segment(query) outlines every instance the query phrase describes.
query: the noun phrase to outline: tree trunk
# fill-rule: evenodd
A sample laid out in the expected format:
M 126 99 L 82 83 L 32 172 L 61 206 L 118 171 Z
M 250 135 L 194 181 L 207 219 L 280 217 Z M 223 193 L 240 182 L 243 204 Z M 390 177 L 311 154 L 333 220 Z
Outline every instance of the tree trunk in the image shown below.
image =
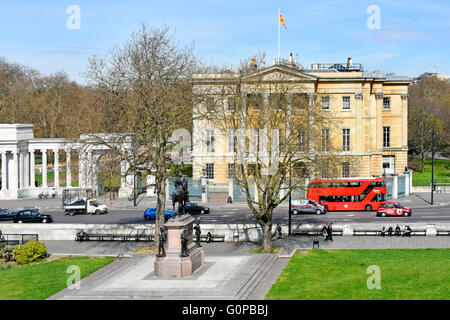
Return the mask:
M 163 226 L 165 218 L 164 216 L 166 197 L 166 181 L 163 175 L 157 174 L 155 184 L 156 182 L 157 203 L 156 207 L 155 230 L 155 237 L 154 244 L 159 243 L 160 229 Z
M 272 223 L 271 221 L 266 223 L 261 224 L 262 230 L 262 244 L 261 249 L 264 251 L 271 251 L 272 249 Z

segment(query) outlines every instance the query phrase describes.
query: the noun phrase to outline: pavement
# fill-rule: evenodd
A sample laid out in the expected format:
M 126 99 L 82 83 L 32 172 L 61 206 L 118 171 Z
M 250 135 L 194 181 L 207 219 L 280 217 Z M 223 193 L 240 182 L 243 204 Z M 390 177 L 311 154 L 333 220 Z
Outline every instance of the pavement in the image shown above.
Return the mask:
M 80 289 L 65 289 L 52 296 L 50 300 L 60 299 L 65 300 L 125 299 L 204 300 L 259 300 L 263 299 L 289 262 L 289 258 L 298 250 L 312 249 L 313 240 L 318 240 L 320 249 L 406 249 L 429 248 L 450 248 L 449 237 L 432 237 L 414 236 L 410 238 L 396 237 L 357 236 L 349 237 L 335 236 L 333 241 L 324 241 L 323 237 L 300 237 L 292 236 L 273 240 L 273 246 L 279 248 L 278 254 L 253 254 L 249 252 L 259 244 L 246 242 L 234 243 L 202 243 L 205 253 L 205 264 L 191 276 L 183 278 L 162 278 L 154 276 L 154 266 L 155 256 L 148 254 L 138 254 L 134 251 L 146 244 L 140 243 L 118 243 L 114 242 L 96 243 L 92 242 L 78 243 L 71 241 L 45 241 L 48 251 L 56 255 L 110 256 L 119 257 L 116 261 L 81 280 Z

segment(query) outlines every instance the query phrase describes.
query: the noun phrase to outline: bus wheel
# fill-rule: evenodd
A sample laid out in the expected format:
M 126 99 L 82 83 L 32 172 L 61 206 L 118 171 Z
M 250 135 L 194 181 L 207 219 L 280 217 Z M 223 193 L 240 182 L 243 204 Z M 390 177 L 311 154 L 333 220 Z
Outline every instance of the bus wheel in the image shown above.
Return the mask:
M 320 215 L 322 213 L 321 210 L 317 209 L 316 212 L 317 215 Z
M 365 210 L 368 211 L 372 211 L 372 209 L 371 204 L 370 206 L 369 204 L 365 206 Z

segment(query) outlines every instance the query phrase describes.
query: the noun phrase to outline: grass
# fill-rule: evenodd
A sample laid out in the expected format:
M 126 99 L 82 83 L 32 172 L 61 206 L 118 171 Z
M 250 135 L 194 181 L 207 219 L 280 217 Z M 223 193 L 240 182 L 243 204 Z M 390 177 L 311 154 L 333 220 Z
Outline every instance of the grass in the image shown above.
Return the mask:
M 74 273 L 66 273 L 68 267 L 72 265 L 80 266 L 81 279 L 112 262 L 114 258 L 107 257 L 103 258 L 79 257 L 66 257 L 61 259 L 24 266 L 19 266 L 12 264 L 2 264 L 0 270 L 0 300 L 41 300 L 47 298 L 65 288 L 66 288 L 68 279 Z
M 419 300 L 427 300 L 431 299 L 446 300 L 450 299 L 450 249 L 389 249 L 387 250 L 306 250 L 296 253 L 292 258 L 277 281 L 266 295 L 266 299 L 287 300 L 341 300 L 402 300 L 406 299 Z M 367 273 L 367 268 L 372 265 L 377 265 L 381 271 L 381 289 L 367 289 L 368 278 L 372 275 Z
M 431 159 L 426 159 L 425 164 L 425 169 L 423 173 L 419 171 L 421 167 L 421 159 L 415 158 L 409 161 L 409 166 L 415 170 L 413 173 L 413 186 L 429 186 L 431 182 Z M 450 183 L 450 160 L 434 159 L 434 178 L 436 183 Z

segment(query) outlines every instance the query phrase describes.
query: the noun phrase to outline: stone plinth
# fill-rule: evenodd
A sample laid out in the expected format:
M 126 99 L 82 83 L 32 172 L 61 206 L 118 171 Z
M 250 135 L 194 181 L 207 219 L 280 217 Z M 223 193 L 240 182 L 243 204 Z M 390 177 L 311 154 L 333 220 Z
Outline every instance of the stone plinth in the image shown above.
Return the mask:
M 170 220 L 163 225 L 167 228 L 166 256 L 162 257 L 157 257 L 154 263 L 154 275 L 162 277 L 184 277 L 192 275 L 192 273 L 203 265 L 205 254 L 202 247 L 197 247 L 193 240 L 193 224 L 196 220 L 190 215 L 183 215 Z M 181 257 L 181 234 L 186 227 L 189 237 L 188 246 L 189 252 L 189 256 L 185 257 Z

